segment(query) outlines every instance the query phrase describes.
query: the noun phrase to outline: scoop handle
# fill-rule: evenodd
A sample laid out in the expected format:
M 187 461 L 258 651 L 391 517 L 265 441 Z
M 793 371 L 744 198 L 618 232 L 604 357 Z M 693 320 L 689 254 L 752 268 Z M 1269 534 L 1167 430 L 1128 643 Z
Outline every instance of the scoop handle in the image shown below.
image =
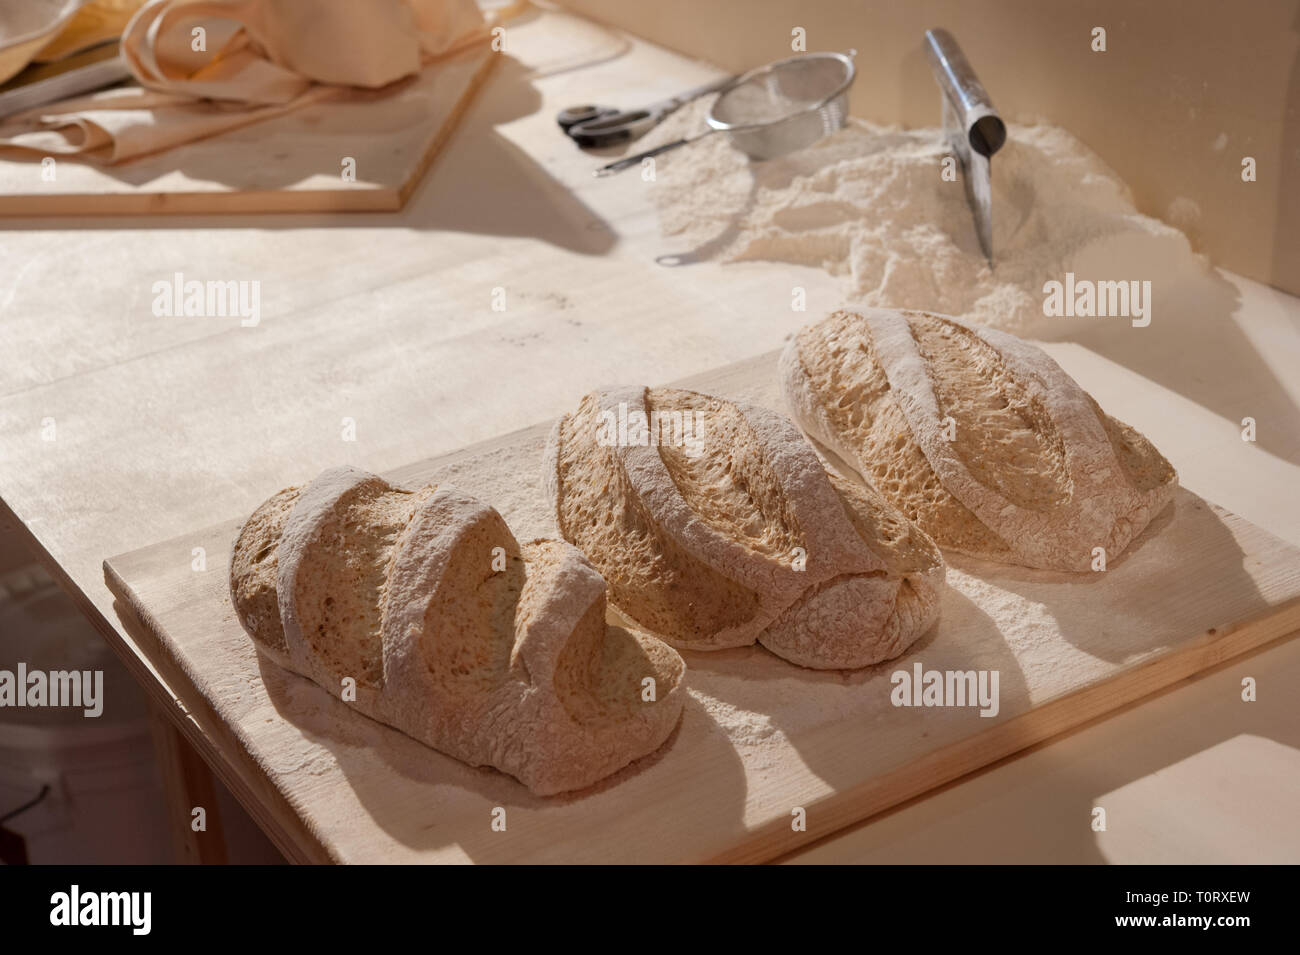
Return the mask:
M 936 28 L 925 32 L 925 48 L 936 80 L 965 132 L 972 149 L 986 157 L 991 157 L 1006 141 L 1006 129 L 991 100 L 956 40 L 947 30 Z

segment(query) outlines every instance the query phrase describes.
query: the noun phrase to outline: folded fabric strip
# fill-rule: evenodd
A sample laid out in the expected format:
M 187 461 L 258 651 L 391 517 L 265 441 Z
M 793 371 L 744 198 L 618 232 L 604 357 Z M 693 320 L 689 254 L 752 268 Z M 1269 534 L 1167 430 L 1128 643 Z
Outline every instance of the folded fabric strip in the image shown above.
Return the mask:
M 104 91 L 29 112 L 0 127 L 0 146 L 30 151 L 45 156 L 74 156 L 105 165 L 110 165 L 238 128 L 283 114 L 307 104 L 339 95 L 340 87 L 313 85 L 286 104 L 252 107 L 193 100 L 187 96 L 132 87 Z

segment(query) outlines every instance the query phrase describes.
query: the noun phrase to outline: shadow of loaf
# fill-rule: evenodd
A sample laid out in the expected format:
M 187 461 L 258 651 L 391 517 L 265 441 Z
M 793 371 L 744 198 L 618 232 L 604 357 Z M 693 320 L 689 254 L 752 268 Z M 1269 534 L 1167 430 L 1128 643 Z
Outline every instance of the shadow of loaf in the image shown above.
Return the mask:
M 326 470 L 309 485 L 282 490 L 262 504 L 243 526 L 232 553 L 230 583 L 235 613 L 261 653 L 280 666 L 307 677 L 364 713 L 471 765 L 490 765 L 515 777 L 540 796 L 583 788 L 658 748 L 674 729 L 682 710 L 684 663 L 661 641 L 605 624 L 605 581 L 575 549 L 561 541 L 539 539 L 520 545 L 496 510 L 447 485 L 406 491 L 353 467 Z

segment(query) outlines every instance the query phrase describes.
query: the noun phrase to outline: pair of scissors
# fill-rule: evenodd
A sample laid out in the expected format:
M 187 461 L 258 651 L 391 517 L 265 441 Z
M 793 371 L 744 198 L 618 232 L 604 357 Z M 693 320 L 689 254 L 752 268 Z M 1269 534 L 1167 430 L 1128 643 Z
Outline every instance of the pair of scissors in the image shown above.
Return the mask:
M 725 88 L 736 80 L 737 76 L 729 76 L 639 109 L 626 111 L 607 106 L 585 105 L 570 107 L 560 111 L 556 118 L 562 130 L 582 148 L 595 148 L 613 146 L 633 140 L 647 132 L 678 108 L 700 97 Z

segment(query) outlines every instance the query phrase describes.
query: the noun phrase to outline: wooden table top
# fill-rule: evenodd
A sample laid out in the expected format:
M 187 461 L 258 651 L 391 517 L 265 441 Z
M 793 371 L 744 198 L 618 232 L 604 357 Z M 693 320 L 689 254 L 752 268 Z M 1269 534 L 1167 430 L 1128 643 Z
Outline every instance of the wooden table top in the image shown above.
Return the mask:
M 841 303 L 838 281 L 813 270 L 753 263 L 663 268 L 653 258 L 668 251 L 637 175 L 592 180 L 593 159 L 580 155 L 554 126 L 555 111 L 598 90 L 611 102 L 650 101 L 717 75 L 702 65 L 567 16 L 546 12 L 508 30 L 506 54 L 452 140 L 402 213 L 390 214 L 0 220 L 0 500 L 89 618 L 116 645 L 154 700 L 174 703 L 172 691 L 122 627 L 103 577 L 103 559 L 249 512 L 272 491 L 343 462 L 382 472 L 557 415 L 588 389 L 617 380 L 665 382 L 771 350 L 800 325 Z M 1108 368 L 1122 364 L 1151 380 L 1144 393 L 1107 396 L 1106 409 L 1144 430 L 1178 466 L 1184 485 L 1293 543 L 1300 543 L 1300 412 L 1300 301 L 1232 275 L 1222 277 L 1226 297 L 1211 308 L 1185 301 L 1140 337 L 1089 332 L 1083 387 L 1103 393 Z M 1017 825 L 1029 797 L 1007 790 L 991 809 L 986 787 L 1005 766 L 928 798 L 886 820 L 898 858 L 942 856 L 923 820 L 901 834 L 897 823 L 935 800 L 956 800 L 1016 858 L 1092 859 L 1089 833 L 1054 846 Z M 152 286 L 179 271 L 193 278 L 260 280 L 262 319 L 254 328 L 233 319 L 154 317 Z M 1089 760 L 1110 766 L 1124 785 L 1151 778 L 1153 755 L 1113 748 L 1081 754 L 1073 770 L 1053 776 L 1079 802 Z M 200 724 L 186 732 L 244 804 L 257 801 Z M 874 824 L 817 849 L 818 858 L 850 859 L 879 849 Z M 1155 701 L 1196 722 L 1206 679 Z M 1300 747 L 1293 709 L 1248 731 Z M 1269 650 L 1278 673 L 1300 666 L 1300 641 Z M 789 309 L 794 284 L 807 288 L 807 314 Z M 1240 440 L 1240 419 L 1256 418 L 1259 441 Z M 1223 764 L 1209 759 L 1185 773 L 1219 773 Z M 1203 748 L 1223 740 L 1225 715 Z M 1253 821 L 1268 832 L 1267 812 Z

